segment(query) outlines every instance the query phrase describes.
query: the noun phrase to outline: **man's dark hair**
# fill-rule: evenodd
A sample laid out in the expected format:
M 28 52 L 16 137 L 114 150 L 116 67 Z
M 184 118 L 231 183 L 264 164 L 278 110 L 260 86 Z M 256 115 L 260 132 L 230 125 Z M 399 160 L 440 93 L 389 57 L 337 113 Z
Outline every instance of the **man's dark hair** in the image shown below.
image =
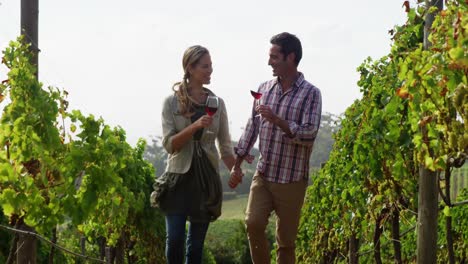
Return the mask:
M 291 53 L 295 53 L 295 62 L 296 66 L 298 65 L 302 57 L 302 48 L 300 40 L 294 35 L 287 32 L 283 32 L 276 35 L 271 38 L 270 43 L 273 45 L 277 45 L 281 48 L 281 52 L 285 57 Z

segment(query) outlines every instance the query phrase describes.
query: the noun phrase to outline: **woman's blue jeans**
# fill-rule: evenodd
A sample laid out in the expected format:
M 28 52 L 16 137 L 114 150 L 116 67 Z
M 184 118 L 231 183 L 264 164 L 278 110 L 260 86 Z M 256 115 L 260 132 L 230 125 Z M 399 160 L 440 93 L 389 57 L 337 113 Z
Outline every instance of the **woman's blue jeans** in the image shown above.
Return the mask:
M 184 249 L 187 215 L 166 215 L 166 249 L 165 253 L 168 264 L 182 264 L 184 259 Z M 186 248 L 185 252 L 186 258 L 186 264 L 201 264 L 204 241 L 209 226 L 209 222 L 203 223 L 194 223 L 190 222 L 188 229 L 188 233 L 186 241 Z

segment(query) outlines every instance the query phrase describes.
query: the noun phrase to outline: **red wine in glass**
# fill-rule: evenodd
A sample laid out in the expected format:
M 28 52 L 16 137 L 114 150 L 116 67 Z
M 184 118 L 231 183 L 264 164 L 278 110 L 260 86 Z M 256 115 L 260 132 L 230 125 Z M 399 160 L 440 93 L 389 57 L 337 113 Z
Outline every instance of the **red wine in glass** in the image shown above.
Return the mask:
M 218 108 L 217 107 L 213 107 L 205 106 L 205 111 L 209 116 L 213 116 L 216 112 Z
M 219 105 L 219 101 L 218 97 L 214 96 L 208 96 L 205 105 L 205 111 L 210 117 L 214 115 L 218 109 Z M 207 133 L 211 134 L 215 134 L 209 129 L 208 128 Z
M 259 104 L 259 100 L 262 96 L 262 93 L 256 92 L 252 90 L 250 90 L 252 96 L 254 97 L 255 101 L 255 105 L 258 105 Z M 255 117 L 259 117 L 260 115 L 261 114 L 257 114 L 256 116 L 255 114 Z
M 262 94 L 263 93 L 256 92 L 252 90 L 250 91 L 252 96 L 257 100 L 261 98 Z

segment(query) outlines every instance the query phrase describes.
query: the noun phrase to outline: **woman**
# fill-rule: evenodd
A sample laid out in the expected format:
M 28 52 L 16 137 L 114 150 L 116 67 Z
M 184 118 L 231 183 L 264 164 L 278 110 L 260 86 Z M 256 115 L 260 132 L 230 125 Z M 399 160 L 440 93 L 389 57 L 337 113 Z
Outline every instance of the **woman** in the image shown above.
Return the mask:
M 213 92 L 202 86 L 210 83 L 211 75 L 213 71 L 210 55 L 207 49 L 201 46 L 192 46 L 185 51 L 182 62 L 184 73 L 183 80 L 173 85 L 174 94 L 164 100 L 162 116 L 163 134 L 163 145 L 168 153 L 167 167 L 164 175 L 159 181 L 166 191 L 159 199 L 159 206 L 165 214 L 166 222 L 166 251 L 167 263 L 183 263 L 186 221 L 189 221 L 186 249 L 186 263 L 201 263 L 204 240 L 210 222 L 218 218 L 221 213 L 222 194 L 218 163 L 220 156 L 229 171 L 233 166 L 235 161 L 229 132 L 228 121 L 225 105 L 222 99 L 218 98 L 219 104 L 217 112 L 211 117 L 205 113 L 205 104 L 208 96 L 216 96 Z M 219 155 L 214 143 L 217 138 Z

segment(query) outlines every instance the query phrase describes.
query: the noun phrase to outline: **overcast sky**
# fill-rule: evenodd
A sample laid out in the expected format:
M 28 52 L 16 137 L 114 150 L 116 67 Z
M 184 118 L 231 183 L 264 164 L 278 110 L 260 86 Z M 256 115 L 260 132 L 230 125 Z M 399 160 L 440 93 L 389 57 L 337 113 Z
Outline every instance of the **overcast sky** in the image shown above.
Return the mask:
M 211 54 L 214 70 L 209 88 L 226 101 L 233 140 L 237 140 L 247 120 L 253 98 L 249 95 L 249 90 L 256 89 L 261 82 L 272 78 L 271 69 L 267 64 L 270 36 L 285 31 L 295 34 L 301 39 L 303 47 L 303 57 L 299 67 L 307 79 L 322 91 L 323 111 L 338 114 L 342 113 L 360 94 L 356 83 L 359 77 L 356 69 L 368 55 L 376 60 L 389 52 L 391 42 L 388 30 L 405 22 L 404 1 L 388 0 L 343 0 L 325 1 L 303 0 L 298 1 L 252 0 L 225 1 L 221 0 L 177 1 L 143 0 L 124 1 L 118 0 L 85 0 L 75 1 L 53 0 L 40 0 L 39 15 L 40 80 L 46 85 L 56 86 L 69 92 L 70 109 L 79 109 L 85 113 L 103 117 L 108 124 L 122 126 L 127 132 L 128 140 L 133 146 L 138 139 L 161 135 L 161 103 L 163 98 L 171 93 L 172 84 L 182 78 L 183 73 L 181 64 L 183 51 L 191 45 L 199 44 L 208 48 Z M 10 40 L 15 40 L 20 31 L 20 0 L 0 0 L 0 49 L 4 50 Z M 0 80 L 5 79 L 6 69 L 0 65 Z

